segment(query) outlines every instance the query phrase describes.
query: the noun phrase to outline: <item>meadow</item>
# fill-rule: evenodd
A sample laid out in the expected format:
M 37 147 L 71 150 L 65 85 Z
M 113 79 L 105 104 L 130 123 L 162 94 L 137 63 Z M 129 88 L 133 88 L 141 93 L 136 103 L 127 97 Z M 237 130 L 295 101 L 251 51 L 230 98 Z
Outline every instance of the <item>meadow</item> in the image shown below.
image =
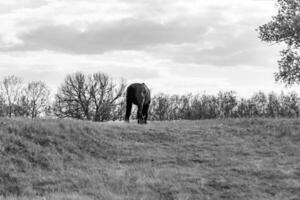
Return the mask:
M 98 123 L 74 120 L 14 119 L 1 118 L 0 123 L 0 200 L 91 200 L 95 199 L 112 200 L 134 199 L 155 200 L 215 200 L 219 199 L 230 200 L 266 199 L 279 200 L 300 200 L 300 119 L 226 119 L 214 120 L 150 122 L 146 125 L 137 125 L 135 121 L 128 124 L 121 122 Z

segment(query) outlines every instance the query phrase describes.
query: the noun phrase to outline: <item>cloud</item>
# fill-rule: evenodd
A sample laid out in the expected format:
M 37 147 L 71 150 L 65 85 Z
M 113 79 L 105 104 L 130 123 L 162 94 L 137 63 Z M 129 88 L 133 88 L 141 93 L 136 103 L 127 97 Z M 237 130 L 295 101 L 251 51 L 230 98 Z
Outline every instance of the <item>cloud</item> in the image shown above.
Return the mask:
M 277 60 L 279 56 L 280 45 L 270 47 L 260 41 L 257 37 L 257 33 L 252 26 L 246 25 L 237 25 L 233 24 L 231 25 L 223 25 L 211 26 L 209 32 L 203 36 L 201 40 L 194 43 L 188 43 L 176 45 L 162 45 L 147 48 L 149 52 L 158 57 L 171 60 L 176 63 L 196 64 L 201 66 L 203 65 L 207 65 L 223 67 L 234 66 L 238 67 L 241 66 L 255 66 L 260 68 L 277 66 Z
M 249 65 L 270 66 L 274 65 L 277 48 L 274 51 L 269 49 L 258 41 L 255 29 L 265 17 L 261 17 L 261 12 L 253 16 L 253 9 L 257 7 L 258 2 L 251 0 L 248 1 L 250 6 L 241 5 L 237 6 L 235 0 L 229 0 L 234 6 L 230 7 L 227 3 L 219 3 L 192 1 L 185 3 L 180 0 L 171 4 L 170 1 L 155 1 L 151 4 L 147 1 L 123 1 L 123 9 L 131 11 L 133 7 L 141 9 L 133 13 L 131 17 L 119 20 L 107 21 L 97 21 L 93 20 L 89 23 L 58 24 L 53 22 L 35 22 L 36 27 L 27 30 L 23 30 L 16 34 L 16 42 L 12 45 L 0 48 L 0 51 L 6 52 L 11 51 L 37 51 L 46 50 L 77 55 L 82 54 L 86 55 L 101 54 L 114 51 L 146 51 L 157 57 L 171 60 L 175 62 L 184 63 L 208 64 L 219 66 L 232 66 Z M 81 5 L 85 5 L 83 11 L 93 5 L 89 3 L 83 4 L 83 0 L 78 0 L 75 4 Z M 187 12 L 179 12 L 180 5 Z M 66 5 L 56 2 L 57 6 Z M 115 6 L 107 6 L 108 10 Z M 94 5 L 98 5 L 98 0 Z M 115 5 L 116 1 L 111 4 Z M 141 14 L 143 10 L 145 14 Z M 78 16 L 74 18 L 78 20 Z
M 124 77 L 130 82 L 146 82 L 155 92 L 184 93 L 202 91 L 216 91 L 220 89 L 235 89 L 244 92 L 258 88 L 275 88 L 273 74 L 277 68 L 276 62 L 278 54 L 278 48 L 274 46 L 270 47 L 258 40 L 255 30 L 258 26 L 269 21 L 275 10 L 275 0 L 216 0 L 212 1 L 190 0 L 96 0 L 92 1 L 82 0 L 21 0 L 13 0 L 0 2 L 0 19 L 2 28 L 0 30 L 0 77 L 12 73 L 24 77 L 28 80 L 41 79 L 52 85 L 59 85 L 66 74 L 78 71 L 89 73 L 102 71 L 116 77 Z
M 42 6 L 47 5 L 47 0 L 22 0 L 22 2 L 21 2 L 18 0 L 12 0 L 8 1 L 4 1 L 0 2 L 0 14 L 3 14 L 11 12 L 17 9 L 28 8 L 38 8 Z
M 117 79 L 124 78 L 128 80 L 138 78 L 144 80 L 154 79 L 161 77 L 161 72 L 162 66 L 158 66 L 159 61 L 147 54 L 135 51 L 122 51 L 105 53 L 100 55 L 80 55 L 64 54 L 48 51 L 33 51 L 31 52 L 18 52 L 0 53 L 0 79 L 4 76 L 13 74 L 24 77 L 28 80 L 42 80 L 47 82 L 47 83 L 59 85 L 67 74 L 79 71 L 86 73 L 104 72 Z
M 18 51 L 43 50 L 47 49 L 48 50 L 64 52 L 76 54 L 95 54 L 115 50 L 125 50 L 142 49 L 148 46 L 151 46 L 159 44 L 173 44 L 192 43 L 199 40 L 208 30 L 208 26 L 194 19 L 188 19 L 180 21 L 174 21 L 166 23 L 160 23 L 152 21 L 135 19 L 127 19 L 110 24 L 100 23 L 100 22 L 91 24 L 84 30 L 80 30 L 73 26 L 61 25 L 54 25 L 42 26 L 32 30 L 19 34 L 18 38 L 23 42 L 9 48 L 3 48 L 0 50 Z

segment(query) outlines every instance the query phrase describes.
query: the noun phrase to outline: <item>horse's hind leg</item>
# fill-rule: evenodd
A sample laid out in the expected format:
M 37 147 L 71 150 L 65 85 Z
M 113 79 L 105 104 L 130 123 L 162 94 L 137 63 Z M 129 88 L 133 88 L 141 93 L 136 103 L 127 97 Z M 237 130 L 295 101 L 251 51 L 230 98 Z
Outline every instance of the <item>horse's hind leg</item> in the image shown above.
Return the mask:
M 126 103 L 126 110 L 125 121 L 128 122 L 129 122 L 129 120 L 131 113 L 132 106 L 132 102 L 128 101 Z

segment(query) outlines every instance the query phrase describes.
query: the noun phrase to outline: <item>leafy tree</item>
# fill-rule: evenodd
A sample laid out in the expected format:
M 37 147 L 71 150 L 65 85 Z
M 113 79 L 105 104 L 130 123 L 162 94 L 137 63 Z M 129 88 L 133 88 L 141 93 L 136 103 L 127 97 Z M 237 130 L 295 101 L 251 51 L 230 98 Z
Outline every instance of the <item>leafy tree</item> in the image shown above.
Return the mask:
M 300 0 L 278 0 L 278 12 L 276 16 L 273 16 L 271 21 L 259 27 L 259 37 L 262 41 L 280 43 L 285 43 L 287 47 L 281 51 L 281 58 L 278 62 L 279 66 L 279 72 L 274 74 L 277 81 L 281 81 L 289 85 L 296 84 L 294 83 L 300 84 L 300 56 L 299 52 L 300 42 Z

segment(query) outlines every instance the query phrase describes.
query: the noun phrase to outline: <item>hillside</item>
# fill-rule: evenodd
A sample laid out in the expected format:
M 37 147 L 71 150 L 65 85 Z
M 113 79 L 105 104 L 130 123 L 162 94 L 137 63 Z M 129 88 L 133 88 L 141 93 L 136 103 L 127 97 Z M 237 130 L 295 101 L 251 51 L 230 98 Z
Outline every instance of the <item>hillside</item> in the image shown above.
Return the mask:
M 137 125 L 134 121 L 130 124 L 120 123 L 97 123 L 69 120 L 44 120 L 0 119 L 0 200 L 59 199 L 79 199 L 83 200 L 98 199 L 130 199 L 161 200 L 225 199 L 229 200 L 252 199 L 295 200 L 300 198 L 300 120 L 278 119 L 205 120 L 199 121 L 151 122 L 146 126 Z

